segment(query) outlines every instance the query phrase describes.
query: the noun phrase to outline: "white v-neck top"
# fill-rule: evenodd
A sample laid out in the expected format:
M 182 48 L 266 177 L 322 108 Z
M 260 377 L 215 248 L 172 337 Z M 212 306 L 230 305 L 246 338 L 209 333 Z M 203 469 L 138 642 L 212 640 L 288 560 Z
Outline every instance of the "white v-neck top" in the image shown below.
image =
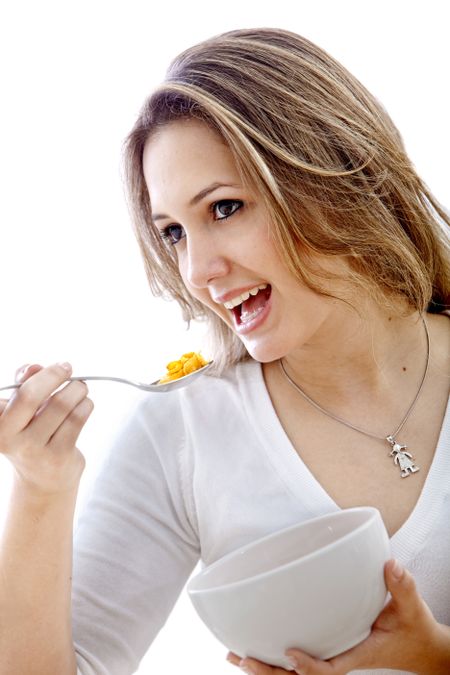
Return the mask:
M 184 390 L 143 396 L 108 455 L 84 514 L 80 518 L 76 532 L 73 583 L 74 638 L 80 675 L 132 675 L 166 619 L 199 558 L 207 565 L 242 545 L 284 527 L 339 509 L 299 457 L 281 426 L 264 383 L 261 364 L 249 360 L 229 369 L 223 378 L 203 377 Z M 433 461 L 417 504 L 405 523 L 391 539 L 392 552 L 415 577 L 417 586 L 438 621 L 450 625 L 450 411 L 448 407 Z M 379 675 L 401 671 L 372 670 L 354 672 Z

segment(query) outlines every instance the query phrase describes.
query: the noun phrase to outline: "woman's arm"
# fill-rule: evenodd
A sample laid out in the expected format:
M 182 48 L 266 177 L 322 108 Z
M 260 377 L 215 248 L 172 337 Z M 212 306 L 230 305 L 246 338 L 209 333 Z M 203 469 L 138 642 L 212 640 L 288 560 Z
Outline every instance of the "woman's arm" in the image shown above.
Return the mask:
M 192 465 L 186 447 L 187 432 L 179 391 L 168 394 L 145 394 L 138 400 L 122 423 L 99 471 L 89 497 L 79 517 L 74 537 L 73 593 L 72 597 L 74 642 L 80 672 L 98 675 L 129 675 L 137 670 L 139 663 L 168 617 L 199 557 L 198 533 L 189 498 L 192 482 Z
M 0 432 L 0 451 L 8 457 L 14 467 L 13 484 L 8 514 L 0 541 L 0 675 L 75 675 L 76 669 L 71 627 L 72 524 L 79 481 L 84 467 L 84 459 L 74 444 L 93 407 L 83 383 L 74 382 L 55 392 L 70 377 L 70 366 L 57 365 L 48 368 L 30 367 L 22 376 L 23 384 L 8 402 L 1 401 Z

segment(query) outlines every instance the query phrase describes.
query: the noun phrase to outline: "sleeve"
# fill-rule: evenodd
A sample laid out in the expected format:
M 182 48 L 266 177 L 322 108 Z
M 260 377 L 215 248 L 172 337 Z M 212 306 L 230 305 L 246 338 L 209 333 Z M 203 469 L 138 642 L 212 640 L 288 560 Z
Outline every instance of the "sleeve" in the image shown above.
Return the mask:
M 142 658 L 167 618 L 199 557 L 199 547 L 194 514 L 189 512 L 191 482 L 184 453 L 183 421 L 179 405 L 165 405 L 153 400 L 152 404 L 141 402 L 117 438 L 97 478 L 90 498 L 79 520 L 74 539 L 73 598 L 73 635 L 79 675 L 130 675 L 136 671 Z

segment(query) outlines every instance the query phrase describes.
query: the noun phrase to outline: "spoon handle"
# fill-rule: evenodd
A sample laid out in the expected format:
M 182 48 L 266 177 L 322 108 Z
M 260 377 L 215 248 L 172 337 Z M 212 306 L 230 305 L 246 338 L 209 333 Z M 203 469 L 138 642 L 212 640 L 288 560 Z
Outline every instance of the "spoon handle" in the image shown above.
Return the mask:
M 71 381 L 78 381 L 97 380 L 112 381 L 126 384 L 147 392 L 153 391 L 157 391 L 161 393 L 174 389 L 185 387 L 198 377 L 202 375 L 209 369 L 213 362 L 211 361 L 204 366 L 192 372 L 177 379 L 160 384 L 158 380 L 151 383 L 143 383 L 128 379 L 119 377 L 107 376 L 73 376 L 68 379 Z M 0 387 L 0 391 L 20 388 L 21 384 L 16 383 L 11 385 Z
M 141 383 L 133 381 L 124 378 L 109 376 L 74 376 L 69 378 L 68 377 L 69 381 L 77 381 L 96 380 L 113 381 L 121 383 L 130 385 L 141 389 L 145 389 L 151 386 L 156 386 L 156 383 L 151 385 Z M 0 387 L 0 391 L 15 389 L 19 388 L 21 385 L 21 383 L 16 383 L 4 387 Z

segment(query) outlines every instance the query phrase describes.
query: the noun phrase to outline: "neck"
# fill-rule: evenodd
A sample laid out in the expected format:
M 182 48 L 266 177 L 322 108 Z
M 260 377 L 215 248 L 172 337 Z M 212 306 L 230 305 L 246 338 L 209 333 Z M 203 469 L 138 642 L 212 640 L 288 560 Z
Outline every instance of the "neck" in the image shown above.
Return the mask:
M 419 385 L 426 364 L 427 336 L 419 313 L 407 317 L 391 314 L 381 309 L 359 315 L 352 310 L 346 308 L 339 311 L 339 316 L 330 316 L 309 342 L 283 359 L 284 365 L 291 378 L 311 396 L 316 398 L 326 405 L 339 398 L 340 402 L 353 401 L 359 396 L 376 399 L 389 392 L 408 387 L 407 392 Z

